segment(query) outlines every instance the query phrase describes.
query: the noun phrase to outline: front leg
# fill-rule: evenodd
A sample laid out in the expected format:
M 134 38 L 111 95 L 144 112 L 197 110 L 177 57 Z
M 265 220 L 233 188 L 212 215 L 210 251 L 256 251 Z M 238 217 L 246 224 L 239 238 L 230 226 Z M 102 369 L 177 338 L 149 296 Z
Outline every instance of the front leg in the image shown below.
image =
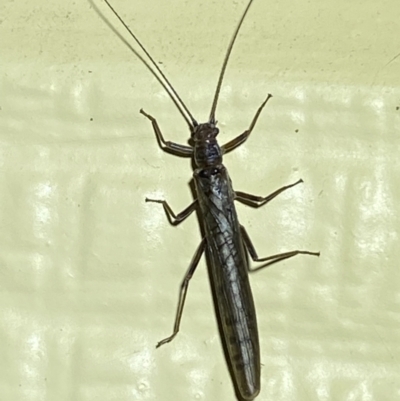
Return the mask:
M 222 146 L 223 153 L 225 154 L 233 150 L 242 144 L 247 140 L 255 126 L 259 116 L 262 111 L 264 107 L 272 96 L 270 93 L 258 109 L 248 129 L 238 136 L 232 140 Z
M 193 148 L 189 146 L 175 143 L 170 141 L 165 141 L 165 140 L 159 127 L 156 119 L 152 116 L 148 114 L 141 108 L 140 113 L 142 114 L 150 120 L 152 124 L 156 138 L 160 148 L 164 151 L 171 153 L 178 156 L 185 157 L 191 157 L 193 154 Z

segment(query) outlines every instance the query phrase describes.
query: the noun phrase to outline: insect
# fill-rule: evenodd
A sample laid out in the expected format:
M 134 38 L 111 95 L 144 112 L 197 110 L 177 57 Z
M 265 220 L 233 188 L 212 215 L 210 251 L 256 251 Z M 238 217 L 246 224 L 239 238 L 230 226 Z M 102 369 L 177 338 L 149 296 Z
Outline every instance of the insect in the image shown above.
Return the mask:
M 233 190 L 232 184 L 226 168 L 222 163 L 223 155 L 235 149 L 247 140 L 254 128 L 261 112 L 272 96 L 268 95 L 256 112 L 248 129 L 232 140 L 221 146 L 217 142 L 218 129 L 215 114 L 223 78 L 232 49 L 239 31 L 253 0 L 250 0 L 235 30 L 227 50 L 219 76 L 208 122 L 199 124 L 192 115 L 164 74 L 139 40 L 110 4 L 108 0 L 104 0 L 148 58 L 148 62 L 127 44 L 149 69 L 167 92 L 188 125 L 190 130 L 189 145 L 183 145 L 165 140 L 157 121 L 154 117 L 142 110 L 139 112 L 150 120 L 159 146 L 163 150 L 178 156 L 192 158 L 194 167 L 193 178 L 195 186 L 196 199 L 179 214 L 175 214 L 169 204 L 164 200 L 146 198 L 146 202 L 154 202 L 162 205 L 168 219 L 173 226 L 179 224 L 195 211 L 198 212 L 203 237 L 194 255 L 180 288 L 178 305 L 172 334 L 158 343 L 158 347 L 171 341 L 178 334 L 189 282 L 195 271 L 201 257 L 205 253 L 209 271 L 215 307 L 220 327 L 221 336 L 232 379 L 238 398 L 252 401 L 260 392 L 260 351 L 255 308 L 248 277 L 250 269 L 248 255 L 253 261 L 262 263 L 259 269 L 299 254 L 319 256 L 319 252 L 296 250 L 261 258 L 258 255 L 245 229 L 239 222 L 234 203 L 238 201 L 256 208 L 263 206 L 284 191 L 302 182 L 301 179 L 294 183 L 280 188 L 268 196 L 263 197 Z

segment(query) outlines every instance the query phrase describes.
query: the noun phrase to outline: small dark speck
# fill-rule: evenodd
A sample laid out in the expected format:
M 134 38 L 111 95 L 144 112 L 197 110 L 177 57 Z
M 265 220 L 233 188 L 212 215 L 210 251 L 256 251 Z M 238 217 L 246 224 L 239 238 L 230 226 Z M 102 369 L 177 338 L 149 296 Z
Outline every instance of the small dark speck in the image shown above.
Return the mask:
M 90 70 L 88 70 L 88 73 L 92 73 L 92 71 Z
M 298 133 L 299 131 L 299 129 L 295 129 L 295 132 Z
M 397 105 L 396 110 L 400 110 L 400 106 L 398 106 Z M 0 109 L 1 111 L 1 107 Z
M 90 121 L 93 121 L 93 118 L 90 118 Z

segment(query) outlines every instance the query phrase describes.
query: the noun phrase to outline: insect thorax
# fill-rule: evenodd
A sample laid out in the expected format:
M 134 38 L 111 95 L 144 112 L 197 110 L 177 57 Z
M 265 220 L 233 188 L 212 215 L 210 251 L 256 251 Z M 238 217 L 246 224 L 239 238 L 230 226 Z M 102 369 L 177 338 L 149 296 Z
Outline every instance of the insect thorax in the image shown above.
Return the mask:
M 194 148 L 194 161 L 197 167 L 201 168 L 211 166 L 222 163 L 222 151 L 220 147 L 217 142 L 216 137 L 218 135 L 219 131 L 215 124 L 208 122 L 209 123 L 200 124 L 195 127 L 193 132 L 191 136 L 191 140 Z

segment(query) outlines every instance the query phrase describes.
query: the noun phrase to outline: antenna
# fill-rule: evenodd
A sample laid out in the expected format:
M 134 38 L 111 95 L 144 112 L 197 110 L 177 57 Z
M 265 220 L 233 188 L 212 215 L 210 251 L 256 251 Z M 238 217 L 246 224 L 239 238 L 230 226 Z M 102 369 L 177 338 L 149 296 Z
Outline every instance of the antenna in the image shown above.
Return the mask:
M 231 40 L 224 59 L 221 71 L 219 76 L 217 85 L 210 114 L 209 122 L 215 124 L 215 113 L 219 97 L 221 87 L 224 76 L 231 52 L 236 39 L 242 24 L 249 9 L 253 1 L 254 0 L 250 0 L 237 26 L 234 32 L 234 34 Z
M 153 75 L 159 82 L 166 91 L 191 129 L 199 124 L 197 122 L 194 118 L 170 82 L 151 56 L 139 39 L 136 36 L 129 27 L 123 20 L 109 2 L 108 0 L 103 0 L 106 4 L 118 19 L 145 54 L 149 58 L 150 64 L 116 31 L 106 20 L 107 23 L 120 38 L 134 53 L 146 66 Z M 152 65 L 156 69 L 163 79 L 163 80 L 158 76 L 151 66 Z

